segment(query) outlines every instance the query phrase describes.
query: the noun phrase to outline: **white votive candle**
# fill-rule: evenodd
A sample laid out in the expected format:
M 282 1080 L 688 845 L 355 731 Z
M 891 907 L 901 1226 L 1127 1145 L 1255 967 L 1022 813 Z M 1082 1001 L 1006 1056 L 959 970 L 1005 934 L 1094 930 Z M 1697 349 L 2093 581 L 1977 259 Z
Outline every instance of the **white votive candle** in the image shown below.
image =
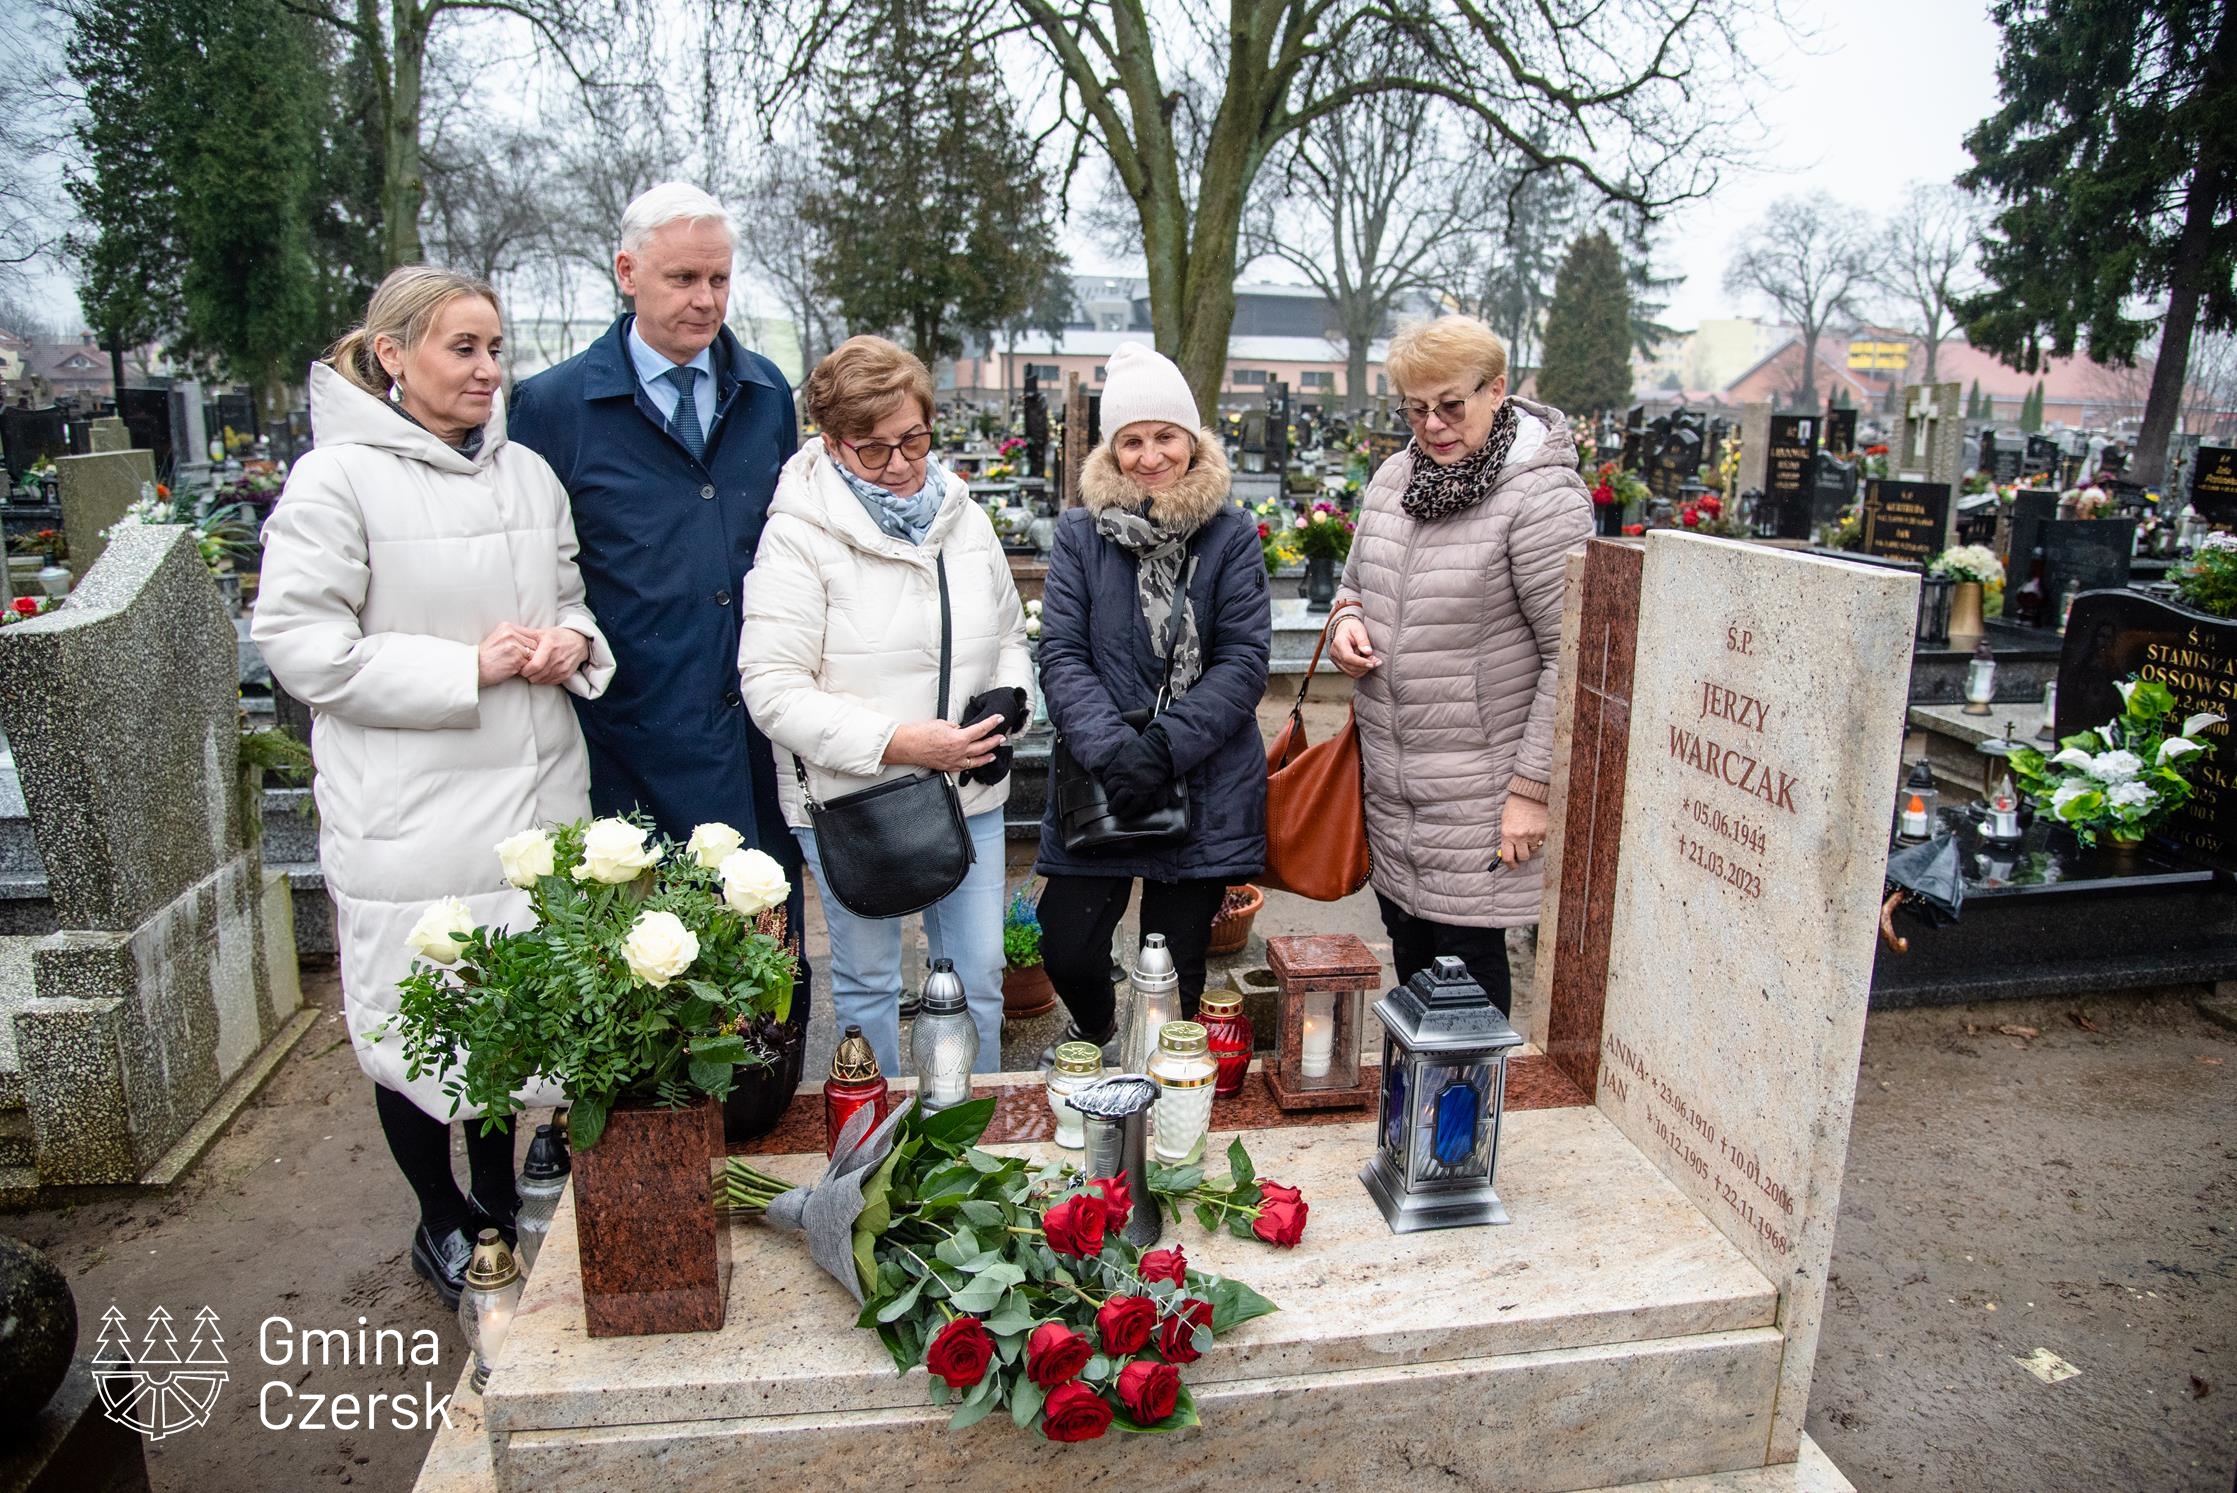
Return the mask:
M 1334 1039 L 1334 994 L 1325 992 L 1308 994 L 1304 1000 L 1300 1071 L 1305 1078 L 1326 1078 L 1330 1073 Z

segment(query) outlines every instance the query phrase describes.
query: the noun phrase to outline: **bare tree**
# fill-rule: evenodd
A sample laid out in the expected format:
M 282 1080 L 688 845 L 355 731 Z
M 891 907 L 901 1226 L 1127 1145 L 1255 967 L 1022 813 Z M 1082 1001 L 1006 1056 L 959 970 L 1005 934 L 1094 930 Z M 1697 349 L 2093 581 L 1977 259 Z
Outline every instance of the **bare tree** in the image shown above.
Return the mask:
M 1605 196 L 1652 215 L 1710 191 L 1731 151 L 1731 126 L 1746 113 L 1746 91 L 1734 82 L 1757 47 L 1740 34 L 1756 0 L 1418 0 L 1402 9 L 1374 0 L 1186 0 L 1153 9 L 1146 0 L 981 0 L 980 35 L 1024 35 L 1038 47 L 1055 77 L 1054 102 L 1077 164 L 1089 143 L 1101 148 L 1142 226 L 1156 346 L 1181 364 L 1201 404 L 1210 408 L 1223 381 L 1234 311 L 1233 277 L 1248 203 L 1262 168 L 1293 135 L 1372 96 L 1403 93 L 1443 100 L 1531 163 L 1577 177 Z M 815 76 L 822 49 L 868 2 L 836 0 L 808 8 L 770 0 L 739 0 L 763 20 L 773 100 L 793 96 Z M 1418 71 L 1349 79 L 1324 65 L 1402 31 L 1426 60 Z
M 1975 293 L 1980 283 L 1976 268 L 1981 210 L 1972 193 L 1947 184 L 1913 183 L 1887 226 L 1884 257 L 1873 283 L 1916 318 L 1912 327 L 1924 345 L 1924 382 L 1935 382 L 1940 341 L 1958 322 L 1954 308 L 1959 298 Z
M 1872 284 L 1878 268 L 1877 251 L 1869 226 L 1858 213 L 1822 192 L 1780 198 L 1746 235 L 1748 244 L 1727 267 L 1724 283 L 1727 293 L 1760 295 L 1800 329 L 1803 368 L 1796 403 L 1802 407 L 1816 406 L 1816 351 L 1822 332 L 1839 317 L 1854 315 L 1858 298 Z
M 811 367 L 844 337 L 844 320 L 828 295 L 816 270 L 815 237 L 804 218 L 804 204 L 812 183 L 806 150 L 780 143 L 767 152 L 762 172 L 745 188 L 739 203 L 740 253 L 747 266 L 780 297 L 795 328 L 804 367 Z
M 38 267 L 53 264 L 62 249 L 64 233 L 74 215 L 60 180 L 58 151 L 66 140 L 71 111 L 66 93 L 67 73 L 59 38 L 67 32 L 59 14 L 41 0 L 3 0 L 0 9 L 0 167 L 0 292 L 13 296 L 26 292 Z
M 1536 366 L 1538 340 L 1562 255 L 1581 225 L 1582 195 L 1575 183 L 1559 174 L 1510 166 L 1491 172 L 1472 213 L 1477 229 L 1455 240 L 1437 285 L 1450 308 L 1485 321 L 1508 343 L 1510 364 L 1518 370 Z

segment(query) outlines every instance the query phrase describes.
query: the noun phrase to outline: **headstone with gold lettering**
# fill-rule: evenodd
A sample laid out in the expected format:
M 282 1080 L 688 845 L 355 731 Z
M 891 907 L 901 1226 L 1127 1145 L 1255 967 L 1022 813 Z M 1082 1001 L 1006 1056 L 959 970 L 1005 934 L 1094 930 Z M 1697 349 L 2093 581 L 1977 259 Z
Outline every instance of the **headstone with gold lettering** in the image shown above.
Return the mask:
M 2069 617 L 2058 679 L 2057 734 L 2062 738 L 2100 725 L 2121 711 L 2116 684 L 2136 675 L 2167 686 L 2186 715 L 2203 712 L 2226 717 L 2204 733 L 2216 747 L 2194 774 L 2195 796 L 2160 832 L 2178 843 L 2190 860 L 2237 873 L 2237 736 L 2232 735 L 2231 720 L 2237 718 L 2237 620 L 2219 618 L 2130 591 L 2102 591 L 2079 596 Z
M 1868 482 L 1862 507 L 1863 553 L 1922 564 L 1949 547 L 1952 524 L 1951 487 L 1947 484 L 1882 478 Z
M 1771 1462 L 1790 1460 L 1799 1444 L 1826 1284 L 1873 964 L 1879 900 L 1917 606 L 1918 579 L 1901 570 L 1673 533 L 1647 537 L 1630 686 L 1629 738 L 1596 1088 L 1597 1105 L 1780 1290 L 1783 1351 L 1768 1441 Z
M 2237 447 L 2202 446 L 2198 448 L 2191 466 L 2189 503 L 2199 516 L 2213 522 L 2237 522 Z

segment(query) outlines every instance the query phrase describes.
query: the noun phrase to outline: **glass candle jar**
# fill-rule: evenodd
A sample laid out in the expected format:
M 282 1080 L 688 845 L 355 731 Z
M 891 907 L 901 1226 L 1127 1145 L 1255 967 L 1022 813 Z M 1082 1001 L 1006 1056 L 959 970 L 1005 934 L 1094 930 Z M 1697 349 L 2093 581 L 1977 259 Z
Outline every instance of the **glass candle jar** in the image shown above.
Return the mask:
M 935 1112 L 964 1102 L 970 1098 L 970 1081 L 978 1050 L 977 1030 L 968 1009 L 964 986 L 948 958 L 937 959 L 922 991 L 919 1012 L 911 1028 L 911 1057 L 918 1081 L 918 1102 L 925 1113 Z
M 1067 1102 L 1069 1096 L 1101 1081 L 1103 1074 L 1102 1054 L 1098 1044 L 1073 1040 L 1059 1045 L 1054 1052 L 1054 1065 L 1047 1079 L 1047 1098 L 1055 1119 L 1055 1142 L 1060 1147 L 1077 1150 L 1084 1146 L 1083 1116 Z
M 1307 992 L 1303 999 L 1303 1012 L 1300 1071 L 1305 1078 L 1327 1078 L 1332 1065 L 1335 1024 L 1335 996 L 1332 991 Z
M 1178 1021 L 1165 1024 L 1159 1035 L 1158 1049 L 1149 1062 L 1149 1075 L 1159 1090 L 1154 1112 L 1154 1151 L 1159 1160 L 1171 1163 L 1192 1161 L 1202 1150 L 1209 1122 L 1218 1069 L 1208 1050 L 1206 1027 L 1196 1022 Z
M 823 1091 L 827 1157 L 831 1155 L 848 1120 L 865 1106 L 872 1109 L 871 1129 L 884 1119 L 889 1107 L 889 1086 L 880 1069 L 874 1053 L 858 1025 L 849 1025 L 835 1050 Z
M 1254 1034 L 1252 1023 L 1244 1013 L 1241 994 L 1231 991 L 1206 992 L 1200 1001 L 1199 1020 L 1206 1030 L 1208 1049 L 1217 1067 L 1216 1096 L 1231 1097 L 1242 1089 L 1253 1056 Z

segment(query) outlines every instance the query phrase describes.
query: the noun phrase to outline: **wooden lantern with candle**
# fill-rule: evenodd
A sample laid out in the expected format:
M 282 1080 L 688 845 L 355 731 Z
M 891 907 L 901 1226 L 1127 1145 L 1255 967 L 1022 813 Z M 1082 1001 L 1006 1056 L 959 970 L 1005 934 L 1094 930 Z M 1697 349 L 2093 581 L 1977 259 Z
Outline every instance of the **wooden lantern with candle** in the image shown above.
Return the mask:
M 1347 935 L 1276 936 L 1267 940 L 1268 961 L 1277 981 L 1275 1060 L 1265 1070 L 1266 1083 L 1278 1106 L 1285 1110 L 1364 1107 L 1375 1103 L 1380 1076 L 1370 1067 L 1363 1073 L 1361 1059 L 1367 992 L 1380 983 L 1381 962 L 1357 936 Z

